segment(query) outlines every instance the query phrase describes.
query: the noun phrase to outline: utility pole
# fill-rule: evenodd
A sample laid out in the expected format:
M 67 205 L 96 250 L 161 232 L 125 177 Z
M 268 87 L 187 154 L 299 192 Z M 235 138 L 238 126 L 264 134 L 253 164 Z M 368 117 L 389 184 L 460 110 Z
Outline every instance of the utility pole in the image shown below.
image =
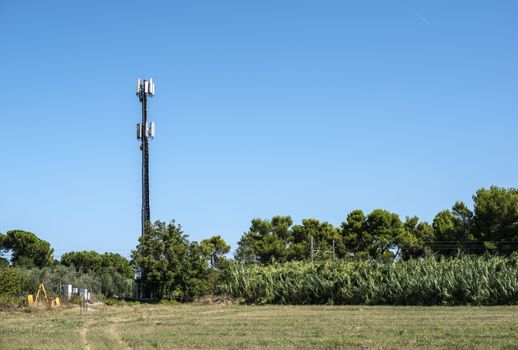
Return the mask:
M 310 246 L 311 252 L 311 262 L 315 261 L 314 260 L 314 238 L 315 237 L 311 236 Z
M 150 209 L 149 198 L 150 194 L 149 189 L 149 138 L 154 139 L 155 135 L 155 123 L 153 122 L 148 123 L 147 118 L 147 101 L 148 97 L 153 97 L 155 92 L 155 87 L 151 78 L 149 81 L 145 80 L 137 79 L 136 93 L 142 106 L 142 122 L 137 124 L 137 139 L 141 141 L 140 149 L 142 153 L 142 190 L 141 233 L 144 236 L 146 223 L 150 223 Z

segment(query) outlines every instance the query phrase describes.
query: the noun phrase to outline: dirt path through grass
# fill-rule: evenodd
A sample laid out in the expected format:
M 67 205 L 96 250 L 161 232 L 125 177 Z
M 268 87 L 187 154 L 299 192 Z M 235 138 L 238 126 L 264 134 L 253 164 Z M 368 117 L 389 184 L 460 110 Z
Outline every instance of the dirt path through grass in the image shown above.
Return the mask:
M 81 339 L 81 343 L 82 343 L 85 350 L 90 350 L 90 347 L 87 338 L 88 329 L 89 321 L 85 321 L 79 331 L 79 334 Z
M 107 328 L 108 333 L 116 340 L 119 345 L 121 349 L 127 350 L 131 350 L 131 349 L 128 345 L 123 339 L 118 332 L 116 327 L 121 324 L 122 320 L 121 318 L 111 319 L 110 321 Z

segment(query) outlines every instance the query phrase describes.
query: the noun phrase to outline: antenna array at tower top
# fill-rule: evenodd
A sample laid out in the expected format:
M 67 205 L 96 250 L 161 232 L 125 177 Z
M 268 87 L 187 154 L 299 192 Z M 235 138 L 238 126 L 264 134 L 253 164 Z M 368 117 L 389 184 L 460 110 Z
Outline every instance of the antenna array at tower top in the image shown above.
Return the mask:
M 136 95 L 139 96 L 145 94 L 152 97 L 155 93 L 155 83 L 154 85 L 152 77 L 149 81 L 145 80 L 138 79 L 137 81 L 136 90 Z

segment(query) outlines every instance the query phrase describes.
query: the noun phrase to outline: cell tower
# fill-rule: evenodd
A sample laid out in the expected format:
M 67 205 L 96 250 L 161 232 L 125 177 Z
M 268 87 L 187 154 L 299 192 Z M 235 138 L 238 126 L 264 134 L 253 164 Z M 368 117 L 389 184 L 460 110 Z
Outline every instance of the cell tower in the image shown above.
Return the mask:
M 149 138 L 154 139 L 155 135 L 155 122 L 147 122 L 147 101 L 148 97 L 153 97 L 155 92 L 155 86 L 151 78 L 149 81 L 145 80 L 137 79 L 136 94 L 138 96 L 142 106 L 142 122 L 137 124 L 137 139 L 141 141 L 140 149 L 142 153 L 142 207 L 141 216 L 142 224 L 141 231 L 144 236 L 146 223 L 150 222 L 150 211 L 149 198 L 150 194 L 149 189 L 149 145 L 148 140 Z

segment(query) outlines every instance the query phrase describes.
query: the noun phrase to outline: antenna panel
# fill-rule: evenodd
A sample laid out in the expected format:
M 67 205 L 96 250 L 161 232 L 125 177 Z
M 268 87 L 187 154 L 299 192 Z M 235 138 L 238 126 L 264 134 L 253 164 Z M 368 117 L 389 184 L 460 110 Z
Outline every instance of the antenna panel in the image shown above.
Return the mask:
M 137 126 L 137 138 L 138 140 L 142 139 L 142 128 L 140 123 L 138 123 Z
M 154 94 L 154 85 L 153 80 L 154 79 L 150 78 L 149 83 L 149 93 L 152 97 Z
M 148 137 L 150 137 L 154 139 L 155 137 L 155 124 L 156 123 L 152 122 L 150 124 Z

